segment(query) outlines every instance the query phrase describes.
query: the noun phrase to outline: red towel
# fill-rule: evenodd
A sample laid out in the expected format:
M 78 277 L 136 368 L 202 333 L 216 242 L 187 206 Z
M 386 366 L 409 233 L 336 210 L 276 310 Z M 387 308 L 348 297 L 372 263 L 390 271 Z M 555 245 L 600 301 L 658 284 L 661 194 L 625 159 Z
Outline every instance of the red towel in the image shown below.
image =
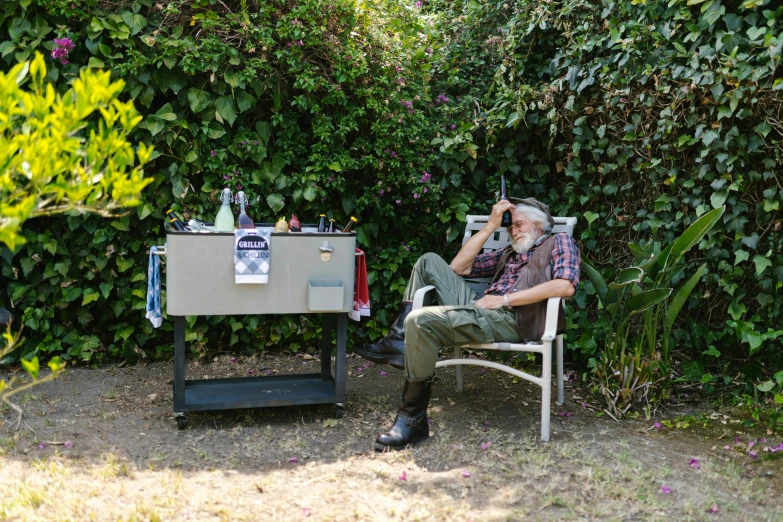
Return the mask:
M 350 318 L 356 321 L 360 321 L 361 316 L 370 316 L 370 305 L 369 290 L 366 263 L 366 257 L 362 249 L 356 248 L 356 262 L 355 277 L 354 300 L 354 309 L 349 314 Z

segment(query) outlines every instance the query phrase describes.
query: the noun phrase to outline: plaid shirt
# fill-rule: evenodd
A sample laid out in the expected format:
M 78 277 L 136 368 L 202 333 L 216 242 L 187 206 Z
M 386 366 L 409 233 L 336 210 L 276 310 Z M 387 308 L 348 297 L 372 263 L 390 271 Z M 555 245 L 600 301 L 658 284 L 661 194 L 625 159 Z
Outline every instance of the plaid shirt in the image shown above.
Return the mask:
M 552 279 L 564 279 L 569 281 L 578 289 L 581 266 L 581 258 L 578 246 L 572 237 L 564 233 L 556 233 L 552 256 Z M 512 292 L 521 270 L 528 262 L 536 247 L 549 237 L 545 235 L 538 239 L 530 250 L 522 254 L 513 253 L 509 256 L 503 273 L 496 282 L 487 289 L 484 295 L 504 295 Z M 498 250 L 478 255 L 474 261 L 468 278 L 492 277 L 498 262 L 503 252 L 503 248 Z

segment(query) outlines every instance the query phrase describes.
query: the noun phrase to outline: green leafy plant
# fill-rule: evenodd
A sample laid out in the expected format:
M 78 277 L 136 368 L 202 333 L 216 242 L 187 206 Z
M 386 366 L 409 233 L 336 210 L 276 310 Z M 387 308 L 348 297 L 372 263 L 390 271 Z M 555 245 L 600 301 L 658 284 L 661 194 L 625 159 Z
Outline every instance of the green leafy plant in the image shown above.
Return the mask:
M 609 319 L 604 348 L 598 359 L 591 359 L 593 389 L 602 396 L 610 412 L 618 418 L 635 406 L 657 402 L 667 397 L 671 378 L 671 358 L 672 330 L 678 315 L 687 301 L 696 285 L 706 273 L 707 265 L 703 264 L 675 291 L 671 286 L 673 281 L 682 277 L 685 269 L 684 256 L 707 235 L 725 212 L 725 207 L 719 207 L 703 215 L 688 227 L 683 234 L 662 250 L 658 242 L 650 242 L 643 247 L 633 244 L 628 245 L 635 259 L 635 266 L 620 270 L 614 282 L 607 284 L 601 274 L 588 262 L 584 262 L 583 268 L 592 283 Z
M 67 211 L 92 212 L 109 217 L 114 216 L 116 210 L 139 204 L 141 191 L 153 180 L 143 178 L 142 165 L 149 160 L 153 149 L 141 143 L 136 150 L 126 138 L 142 119 L 131 102 L 121 102 L 118 98 L 125 86 L 122 80 L 111 82 L 109 72 L 83 71 L 64 95 L 57 94 L 50 82 L 46 81 L 47 69 L 42 55 L 37 53 L 33 61 L 19 63 L 7 73 L 0 73 L 0 106 L 2 110 L 0 121 L 0 242 L 12 249 L 26 240 L 18 232 L 28 218 L 63 213 Z M 89 121 L 97 112 L 101 117 L 96 123 Z M 24 87 L 29 80 L 29 89 Z

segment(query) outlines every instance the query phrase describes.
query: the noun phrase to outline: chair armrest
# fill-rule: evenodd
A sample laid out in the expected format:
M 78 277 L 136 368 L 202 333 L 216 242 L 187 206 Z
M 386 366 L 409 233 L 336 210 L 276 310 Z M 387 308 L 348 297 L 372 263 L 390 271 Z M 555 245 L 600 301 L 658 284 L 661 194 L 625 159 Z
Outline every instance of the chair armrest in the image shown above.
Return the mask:
M 545 330 L 541 341 L 550 341 L 554 340 L 557 334 L 557 327 L 560 304 L 561 297 L 555 297 L 547 299 L 547 308 L 545 326 Z
M 435 295 L 435 286 L 431 285 L 428 285 L 416 291 L 413 299 L 412 310 L 426 306 L 430 305 Z

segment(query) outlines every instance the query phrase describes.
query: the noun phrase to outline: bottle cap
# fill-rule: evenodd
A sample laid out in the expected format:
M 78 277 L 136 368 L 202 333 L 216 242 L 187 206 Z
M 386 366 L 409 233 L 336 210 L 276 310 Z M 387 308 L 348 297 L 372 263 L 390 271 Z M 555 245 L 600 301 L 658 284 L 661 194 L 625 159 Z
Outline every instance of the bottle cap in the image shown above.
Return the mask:
M 326 214 L 320 214 L 319 217 L 326 217 Z

